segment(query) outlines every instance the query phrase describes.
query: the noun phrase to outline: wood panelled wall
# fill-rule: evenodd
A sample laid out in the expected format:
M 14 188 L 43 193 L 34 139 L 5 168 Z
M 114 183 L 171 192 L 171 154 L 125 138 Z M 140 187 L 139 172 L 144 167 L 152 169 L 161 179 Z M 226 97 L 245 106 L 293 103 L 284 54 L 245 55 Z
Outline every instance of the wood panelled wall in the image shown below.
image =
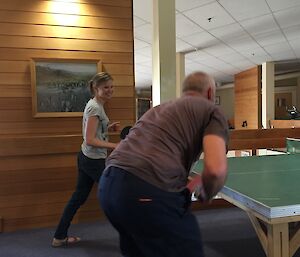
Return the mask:
M 235 88 L 234 86 L 235 94 L 235 117 L 234 115 L 235 123 L 235 129 L 254 129 L 261 128 L 261 66 L 258 66 L 251 69 L 242 72 L 235 75 Z
M 30 58 L 57 58 L 102 60 L 103 70 L 111 73 L 114 78 L 115 89 L 114 98 L 106 106 L 108 115 L 112 121 L 121 121 L 121 126 L 132 125 L 135 121 L 135 98 L 133 64 L 132 0 L 74 0 L 68 4 L 60 2 L 41 0 L 10 0 L 0 2 L 0 214 L 3 231 L 11 231 L 19 229 L 49 226 L 56 225 L 64 207 L 75 186 L 77 173 L 76 162 L 76 154 L 80 148 L 81 142 L 81 117 L 63 118 L 32 118 L 31 101 Z M 99 209 L 94 189 L 88 201 L 76 216 L 74 221 L 96 219 L 102 215 Z M 64 4 L 67 6 L 55 7 L 55 4 Z M 116 135 L 113 140 L 118 140 Z

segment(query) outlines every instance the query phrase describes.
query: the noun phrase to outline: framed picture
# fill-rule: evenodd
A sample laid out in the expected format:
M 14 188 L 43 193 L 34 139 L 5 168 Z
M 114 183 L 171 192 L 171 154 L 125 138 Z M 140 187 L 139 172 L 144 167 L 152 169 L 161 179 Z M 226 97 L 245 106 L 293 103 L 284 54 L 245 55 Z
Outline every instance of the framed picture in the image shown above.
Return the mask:
M 220 96 L 216 96 L 215 99 L 215 103 L 216 105 L 220 105 Z
M 90 98 L 90 92 L 87 83 L 96 73 L 102 70 L 102 66 L 100 60 L 84 60 L 62 59 L 31 59 L 31 66 L 32 105 L 33 117 L 71 117 L 82 116 L 85 105 Z

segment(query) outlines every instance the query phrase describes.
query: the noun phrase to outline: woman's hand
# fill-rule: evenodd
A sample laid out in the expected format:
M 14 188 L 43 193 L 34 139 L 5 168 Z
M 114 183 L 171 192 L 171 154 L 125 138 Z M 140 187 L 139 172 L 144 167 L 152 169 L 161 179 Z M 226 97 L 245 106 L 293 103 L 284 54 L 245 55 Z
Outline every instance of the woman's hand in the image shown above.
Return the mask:
M 120 130 L 120 122 L 112 122 L 112 123 L 108 125 L 108 131 L 112 131 L 115 132 Z

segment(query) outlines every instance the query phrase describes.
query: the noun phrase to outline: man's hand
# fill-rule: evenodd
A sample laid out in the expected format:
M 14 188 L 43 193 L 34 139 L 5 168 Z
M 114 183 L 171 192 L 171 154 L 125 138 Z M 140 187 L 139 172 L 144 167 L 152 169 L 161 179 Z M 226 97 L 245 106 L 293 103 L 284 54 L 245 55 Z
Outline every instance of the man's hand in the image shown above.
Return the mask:
M 198 175 L 192 178 L 193 177 L 190 177 L 188 178 L 189 182 L 188 181 L 187 187 L 192 195 L 193 192 L 194 194 L 194 195 L 199 201 L 204 202 L 208 201 L 202 181 L 202 176 L 200 175 Z

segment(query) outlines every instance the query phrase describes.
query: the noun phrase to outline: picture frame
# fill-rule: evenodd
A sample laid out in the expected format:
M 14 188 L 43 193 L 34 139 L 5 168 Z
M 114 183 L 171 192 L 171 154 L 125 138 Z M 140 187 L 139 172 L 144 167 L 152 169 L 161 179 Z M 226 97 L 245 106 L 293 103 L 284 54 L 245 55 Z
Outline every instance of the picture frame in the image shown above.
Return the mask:
M 149 110 L 152 106 L 152 101 L 148 98 L 137 98 L 136 101 L 136 116 L 137 120 L 140 119 L 143 114 Z
M 63 59 L 34 58 L 30 60 L 31 72 L 32 105 L 32 113 L 34 118 L 49 117 L 78 117 L 82 116 L 84 108 L 87 102 L 91 97 L 89 89 L 87 85 L 89 80 L 98 72 L 102 71 L 102 61 L 96 60 Z
M 215 103 L 216 105 L 220 105 L 220 96 L 216 96 L 215 99 Z

